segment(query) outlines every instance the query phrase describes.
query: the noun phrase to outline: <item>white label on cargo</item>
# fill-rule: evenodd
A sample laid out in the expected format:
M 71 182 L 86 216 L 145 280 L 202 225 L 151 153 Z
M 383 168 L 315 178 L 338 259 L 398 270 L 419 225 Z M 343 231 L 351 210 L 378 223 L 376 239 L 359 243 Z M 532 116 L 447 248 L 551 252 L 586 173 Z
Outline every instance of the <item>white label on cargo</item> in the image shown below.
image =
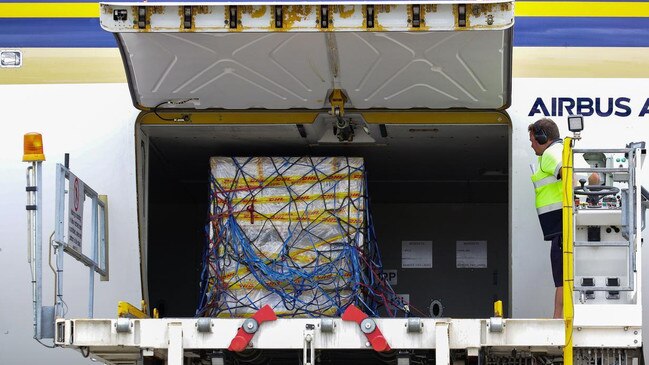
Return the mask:
M 84 183 L 77 177 L 71 173 L 69 175 L 69 187 L 68 191 L 69 199 L 68 228 L 68 244 L 76 251 L 80 253 L 82 252 L 82 241 L 83 219 L 83 213 L 85 194 Z
M 380 274 L 380 278 L 384 281 L 391 285 L 397 285 L 398 280 L 397 279 L 397 270 L 382 270 L 384 271 Z
M 402 241 L 402 268 L 433 268 L 433 258 L 432 241 Z
M 488 263 L 487 256 L 487 241 L 456 241 L 456 264 L 457 268 L 487 268 Z

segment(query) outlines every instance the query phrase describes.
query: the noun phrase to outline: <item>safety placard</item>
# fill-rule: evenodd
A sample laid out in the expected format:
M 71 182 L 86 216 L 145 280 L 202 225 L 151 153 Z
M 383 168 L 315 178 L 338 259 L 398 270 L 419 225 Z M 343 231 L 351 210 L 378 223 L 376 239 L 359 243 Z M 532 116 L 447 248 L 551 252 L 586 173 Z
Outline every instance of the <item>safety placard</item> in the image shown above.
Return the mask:
M 70 172 L 69 175 L 69 187 L 68 191 L 69 201 L 68 228 L 68 244 L 76 251 L 81 253 L 82 251 L 83 214 L 85 194 L 85 189 L 83 181 Z
M 433 264 L 433 256 L 432 241 L 402 241 L 402 268 L 432 268 Z
M 487 258 L 487 241 L 456 241 L 456 268 L 487 268 L 488 263 Z

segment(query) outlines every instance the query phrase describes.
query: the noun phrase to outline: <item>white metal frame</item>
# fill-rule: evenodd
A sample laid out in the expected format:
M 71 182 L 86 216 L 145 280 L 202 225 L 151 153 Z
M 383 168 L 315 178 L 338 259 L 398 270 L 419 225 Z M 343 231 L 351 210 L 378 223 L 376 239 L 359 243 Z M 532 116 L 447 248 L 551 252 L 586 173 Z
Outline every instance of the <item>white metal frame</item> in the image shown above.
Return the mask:
M 57 318 L 64 318 L 63 283 L 64 253 L 69 254 L 89 268 L 88 316 L 93 319 L 94 297 L 94 276 L 96 272 L 103 277 L 108 277 L 107 227 L 106 204 L 99 198 L 99 194 L 87 185 L 84 184 L 84 197 L 88 197 L 92 200 L 91 211 L 92 242 L 89 257 L 73 249 L 65 240 L 64 234 L 66 211 L 66 181 L 70 176 L 70 170 L 61 164 L 56 165 L 56 178 L 55 203 L 56 201 L 54 243 L 55 247 L 57 271 L 56 276 L 57 281 L 55 311 Z M 98 219 L 101 213 L 104 219 Z
M 205 349 L 226 349 L 245 319 L 210 319 L 211 330 L 206 332 L 199 331 L 199 319 L 176 318 L 154 319 L 121 319 L 87 319 L 57 320 L 55 344 L 87 351 L 95 358 L 111 363 L 134 362 L 144 356 L 160 356 L 166 358 L 169 364 L 182 364 L 185 351 Z M 393 350 L 436 350 L 436 360 L 438 364 L 449 364 L 450 350 L 466 350 L 476 355 L 480 349 L 489 348 L 493 351 L 510 352 L 514 349 L 560 356 L 566 339 L 564 321 L 560 319 L 477 319 L 421 318 L 421 332 L 408 332 L 408 318 L 376 318 L 376 324 Z M 333 318 L 333 332 L 324 331 L 320 319 L 280 319 L 262 324 L 250 343 L 249 348 L 267 350 L 300 350 L 312 353 L 316 350 L 347 350 L 372 351 L 371 346 L 357 324 Z M 637 349 L 642 346 L 642 335 L 640 326 L 623 327 L 575 327 L 573 342 L 577 348 L 616 348 Z
M 604 330 L 620 333 L 625 333 L 624 329 L 637 328 L 639 333 L 642 325 L 642 293 L 641 280 L 642 275 L 641 258 L 642 249 L 641 238 L 642 207 L 640 189 L 641 184 L 642 152 L 639 148 L 627 148 L 623 149 L 575 149 L 573 153 L 599 152 L 607 154 L 628 154 L 628 167 L 575 168 L 575 173 L 586 173 L 597 172 L 627 174 L 628 179 L 624 179 L 628 186 L 628 201 L 623 201 L 621 210 L 575 210 L 574 229 L 579 225 L 596 225 L 603 226 L 619 224 L 619 215 L 626 216 L 626 225 L 628 232 L 629 250 L 627 260 L 629 271 L 629 281 L 627 287 L 582 287 L 580 283 L 575 283 L 574 326 L 577 331 L 581 328 L 589 327 L 597 330 L 591 333 L 600 333 Z M 585 290 L 605 291 L 610 290 L 618 290 L 621 294 L 628 295 L 628 299 L 621 303 L 612 300 L 601 303 L 580 302 L 580 292 Z M 606 343 L 622 341 L 623 336 L 613 335 L 606 339 Z M 625 230 L 623 218 L 620 227 Z M 635 344 L 641 343 L 639 338 Z M 581 343 L 575 342 L 576 347 Z M 613 214 L 618 214 L 617 219 Z M 597 336 L 591 339 L 596 340 Z
M 213 349 L 226 349 L 245 319 L 211 319 L 211 332 L 198 331 L 198 319 L 123 319 L 78 319 L 57 321 L 55 343 L 61 346 L 80 348 L 87 348 L 94 357 L 109 362 L 138 358 L 141 352 L 147 355 L 160 354 L 160 350 L 164 350 L 169 364 L 182 364 L 184 350 Z M 500 332 L 491 330 L 491 319 L 443 319 L 421 318 L 422 327 L 420 332 L 408 332 L 408 318 L 393 319 L 377 318 L 376 323 L 392 349 L 425 350 L 436 349 L 437 364 L 450 364 L 449 351 L 453 349 L 478 349 L 486 347 L 509 349 L 518 347 L 558 354 L 565 341 L 564 320 L 542 319 L 505 319 Z M 258 349 L 307 350 L 355 350 L 372 351 L 371 346 L 357 324 L 335 318 L 332 332 L 322 331 L 320 319 L 280 319 L 276 321 L 263 323 L 248 347 Z

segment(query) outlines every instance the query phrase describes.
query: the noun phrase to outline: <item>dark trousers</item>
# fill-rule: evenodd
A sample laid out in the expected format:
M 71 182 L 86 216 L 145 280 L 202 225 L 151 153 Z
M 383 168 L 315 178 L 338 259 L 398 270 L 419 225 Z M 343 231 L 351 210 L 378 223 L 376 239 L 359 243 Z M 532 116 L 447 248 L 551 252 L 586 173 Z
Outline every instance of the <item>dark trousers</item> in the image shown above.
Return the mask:
M 553 237 L 551 241 L 551 249 L 550 256 L 551 260 L 552 272 L 554 283 L 557 288 L 563 286 L 563 263 L 562 240 L 562 235 L 560 234 Z

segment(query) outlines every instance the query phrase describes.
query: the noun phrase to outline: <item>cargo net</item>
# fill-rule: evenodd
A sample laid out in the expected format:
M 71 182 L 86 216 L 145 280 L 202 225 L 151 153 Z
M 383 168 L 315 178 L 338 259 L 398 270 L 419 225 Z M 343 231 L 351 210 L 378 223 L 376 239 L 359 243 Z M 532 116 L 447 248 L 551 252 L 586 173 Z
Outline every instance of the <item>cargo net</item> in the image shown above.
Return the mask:
M 352 303 L 371 315 L 377 316 L 381 307 L 385 306 L 389 314 L 396 297 L 392 289 L 378 278 L 382 266 L 366 202 L 366 183 L 363 159 L 340 157 L 268 157 L 240 158 L 212 157 L 211 162 L 209 221 L 206 227 L 207 242 L 203 258 L 201 289 L 197 316 L 220 317 L 245 317 L 253 314 L 264 305 L 269 304 L 278 316 L 291 317 L 304 317 L 339 316 Z

